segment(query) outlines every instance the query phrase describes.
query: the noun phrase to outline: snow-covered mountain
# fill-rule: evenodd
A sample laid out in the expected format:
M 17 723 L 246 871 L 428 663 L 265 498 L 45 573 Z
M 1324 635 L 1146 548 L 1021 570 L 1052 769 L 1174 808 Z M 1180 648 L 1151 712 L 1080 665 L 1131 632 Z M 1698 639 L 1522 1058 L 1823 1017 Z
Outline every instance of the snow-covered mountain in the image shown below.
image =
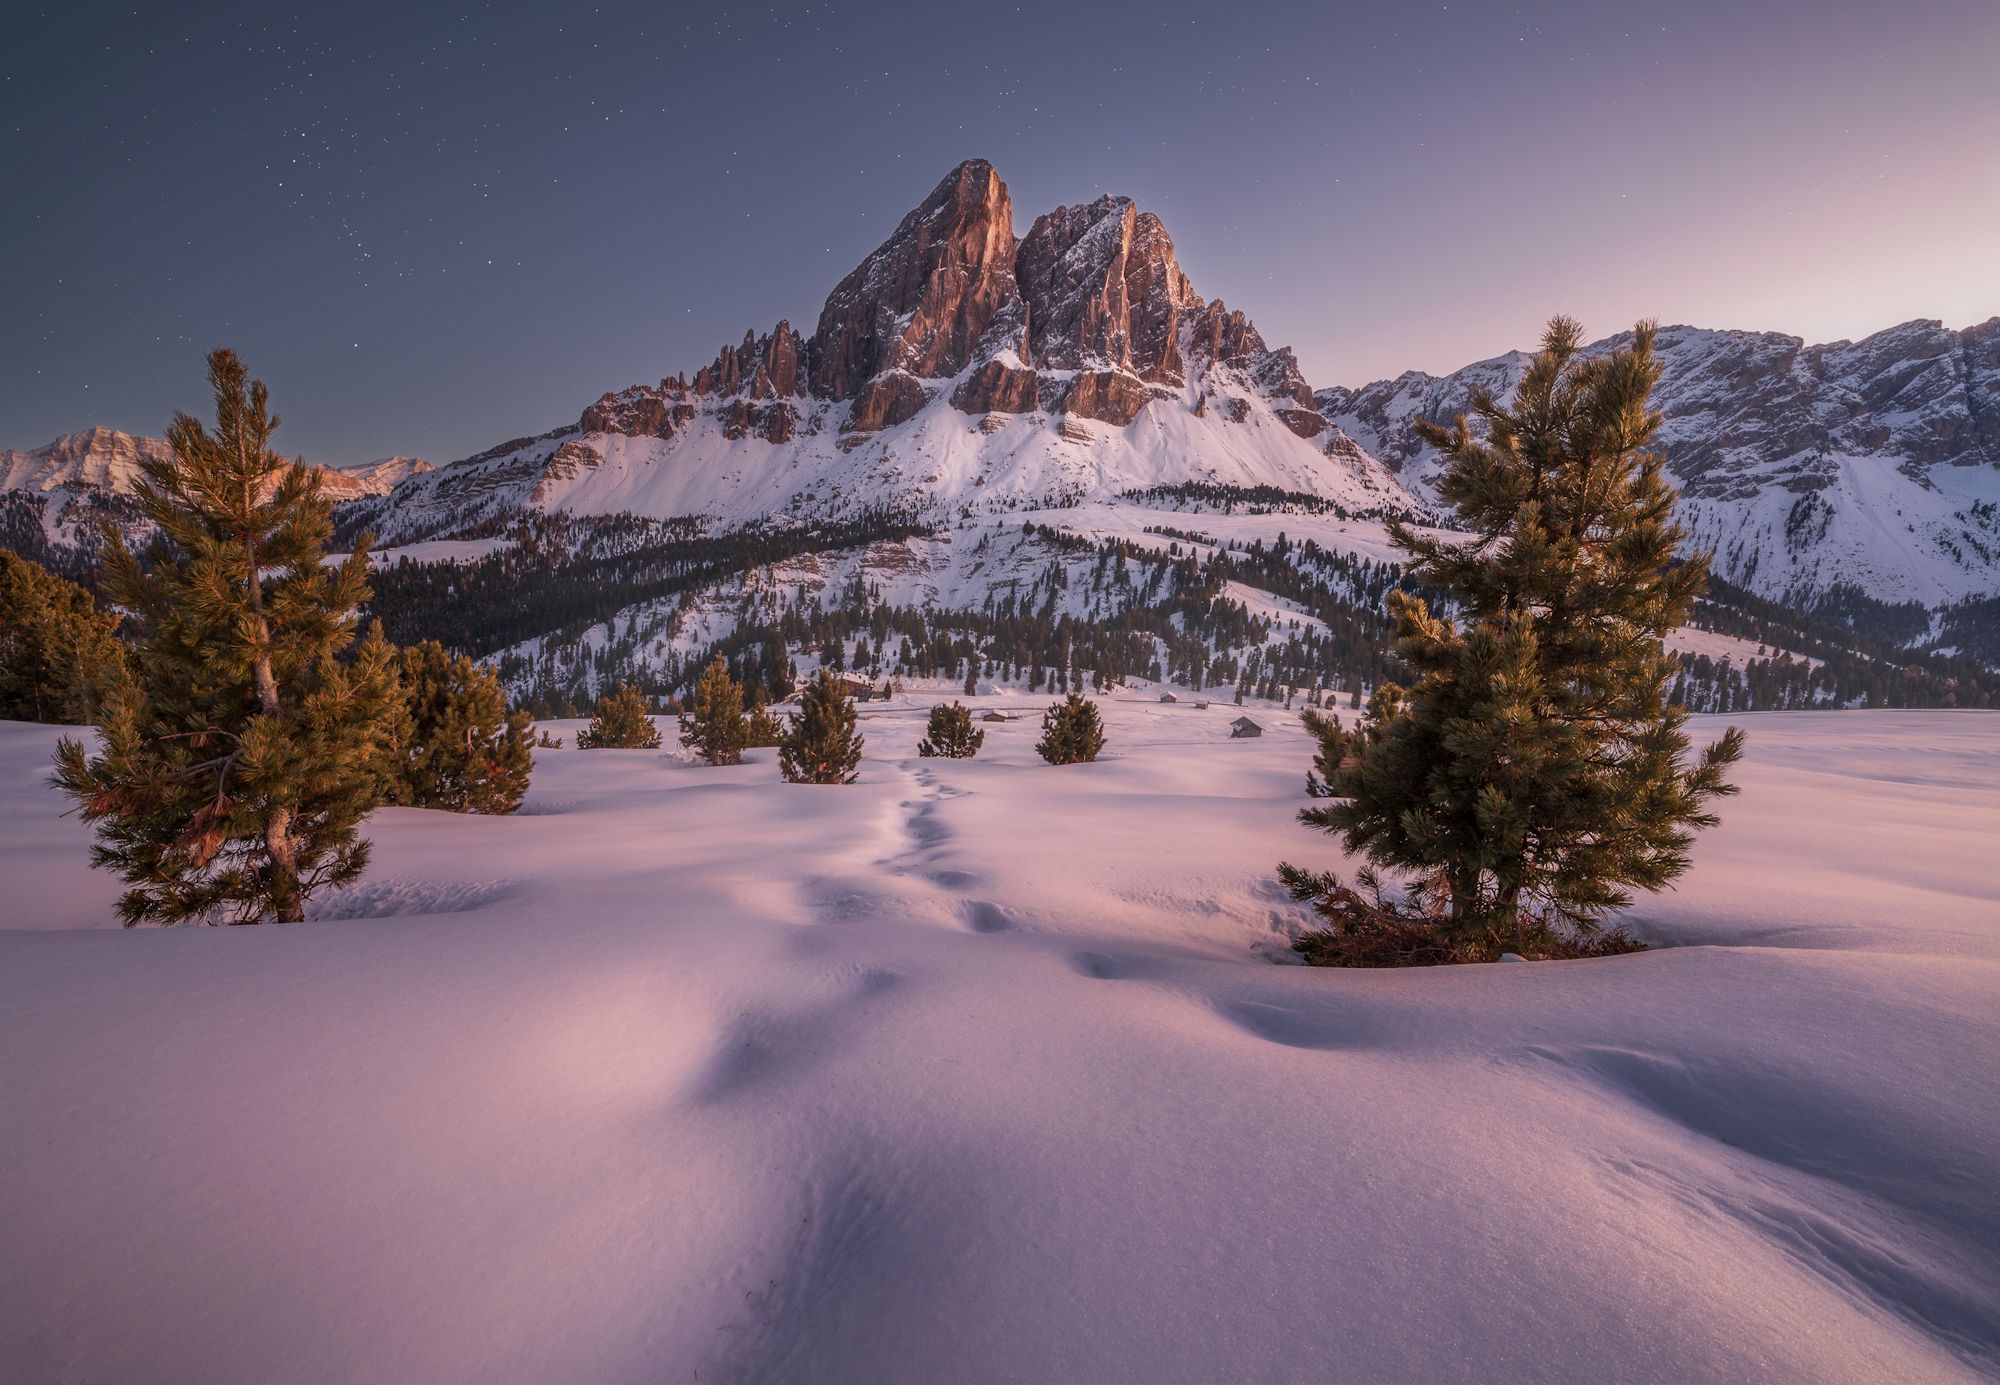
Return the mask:
M 131 495 L 142 474 L 142 462 L 172 455 L 165 440 L 98 426 L 70 433 L 36 449 L 0 451 L 0 501 L 29 512 L 48 543 L 66 546 L 86 543 L 97 520 L 103 516 L 130 527 L 134 512 L 120 500 Z M 321 467 L 323 492 L 339 504 L 388 494 L 399 482 L 432 469 L 429 462 L 399 455 L 354 467 Z
M 574 422 L 405 481 L 367 517 L 387 543 L 447 535 L 530 507 L 584 514 L 703 515 L 725 524 L 775 517 L 822 522 L 887 509 L 938 521 L 1056 506 L 1162 485 L 1264 486 L 1323 498 L 1358 512 L 1408 508 L 1409 499 L 1392 476 L 1322 417 L 1289 349 L 1268 347 L 1244 314 L 1198 296 L 1180 269 L 1164 225 L 1125 198 L 1107 196 L 1042 215 L 1017 239 L 1008 189 L 988 163 L 976 159 L 956 167 L 828 297 L 810 336 L 785 323 L 722 348 L 707 367 L 601 396 Z
M 663 696 L 681 687 L 715 647 L 782 669 L 798 654 L 858 649 L 856 620 L 871 629 L 871 667 L 1037 678 L 1088 646 L 1090 669 L 1269 688 L 1360 690 L 1382 674 L 1381 598 L 1396 559 L 1381 522 L 1390 513 L 1424 518 L 1438 461 L 1410 436 L 1414 418 L 1449 419 L 1481 388 L 1505 397 L 1527 360 L 1517 352 L 1438 378 L 1413 373 L 1362 388 L 1311 391 L 1289 349 L 1270 347 L 1243 313 L 1195 293 L 1161 220 L 1114 195 L 1041 214 L 1017 237 L 1008 189 L 988 163 L 960 164 L 827 297 L 811 330 L 750 331 L 699 368 L 599 396 L 570 421 L 437 469 L 403 457 L 341 473 L 340 537 L 374 531 L 383 565 L 375 606 L 401 638 L 443 637 L 497 663 L 517 693 L 548 705 L 581 704 L 607 678 L 633 677 Z M 1809 348 L 1793 337 L 1674 328 L 1662 331 L 1664 440 L 1694 543 L 1717 550 L 1719 573 L 1751 591 L 1802 607 L 1842 583 L 1890 606 L 2000 592 L 2000 319 L 1957 333 L 1919 322 L 1855 343 Z M 0 541 L 29 551 L 134 515 L 122 495 L 157 442 L 101 429 L 0 458 Z M 1757 706 L 1907 697 L 1955 700 L 1977 670 L 1925 670 L 1923 688 L 1873 686 L 1871 659 L 1800 612 L 1751 611 L 1739 592 L 1700 617 L 1742 645 L 1737 672 L 1783 640 L 1801 659 L 1757 691 Z M 1882 610 L 1841 598 L 1889 649 L 1931 647 L 1985 659 L 1989 614 Z M 887 607 L 926 629 L 883 651 Z M 1855 657 L 1808 688 L 1799 674 L 1845 652 Z M 1705 697 L 1728 681 L 1695 666 Z
M 68 434 L 36 449 L 0 451 L 0 492 L 20 491 L 44 494 L 87 486 L 129 495 L 141 475 L 141 462 L 172 455 L 165 440 L 98 426 Z M 433 464 L 417 458 L 398 456 L 354 466 L 321 468 L 323 490 L 338 502 L 389 493 L 402 479 L 431 470 Z
M 1683 494 L 1682 517 L 1696 545 L 1715 550 L 1717 572 L 1778 600 L 1807 600 L 1838 584 L 1854 585 L 1879 601 L 1935 603 L 2000 590 L 2000 316 L 1956 332 L 1935 321 L 1912 321 L 1854 342 L 1811 345 L 1785 334 L 1666 327 L 1657 338 L 1665 369 L 1653 403 L 1666 416 L 1659 440 Z M 1411 434 L 1416 418 L 1445 421 L 1465 410 L 1477 389 L 1505 399 L 1517 385 L 1528 355 L 1515 351 L 1437 378 L 1417 371 L 1356 389 L 1324 388 L 1315 397 L 1322 414 L 1395 472 L 1415 494 L 1428 495 L 1441 459 Z M 1630 339 L 1627 333 L 1593 345 L 1600 352 Z
M 1438 378 L 1414 372 L 1357 389 L 1309 389 L 1289 349 L 1269 347 L 1244 315 L 1193 291 L 1160 219 L 1113 195 L 1042 214 L 1017 239 L 1007 188 L 987 162 L 958 166 L 829 295 L 810 334 L 783 323 L 722 348 L 707 366 L 601 396 L 572 422 L 415 477 L 350 513 L 393 545 L 469 532 L 525 510 L 705 517 L 719 528 L 762 520 L 832 521 L 888 511 L 942 523 L 1103 501 L 1158 487 L 1262 488 L 1323 498 L 1354 514 L 1407 510 L 1428 500 L 1438 461 L 1410 435 L 1414 418 L 1446 419 L 1466 408 L 1477 387 L 1508 395 L 1527 358 L 1517 351 Z M 1717 572 L 1768 597 L 1806 602 L 1843 583 L 1883 602 L 1939 603 L 2000 590 L 2000 317 L 1959 332 L 1917 321 L 1853 343 L 1812 346 L 1784 335 L 1669 327 L 1661 332 L 1663 440 L 1694 544 L 1717 552 Z
M 128 494 L 141 474 L 141 462 L 150 459 L 163 459 L 171 455 L 164 440 L 134 435 L 103 427 L 93 427 L 62 436 L 37 449 L 0 451 L 0 491 L 21 491 L 43 494 L 86 486 Z

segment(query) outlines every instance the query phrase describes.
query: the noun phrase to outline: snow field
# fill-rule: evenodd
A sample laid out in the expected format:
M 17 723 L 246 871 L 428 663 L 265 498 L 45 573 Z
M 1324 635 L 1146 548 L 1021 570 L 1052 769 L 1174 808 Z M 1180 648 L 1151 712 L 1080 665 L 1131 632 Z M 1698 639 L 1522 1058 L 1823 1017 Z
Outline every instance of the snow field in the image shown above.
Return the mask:
M 863 781 L 845 789 L 783 785 L 769 750 L 720 771 L 651 752 L 540 752 L 527 812 L 501 820 L 383 809 L 370 876 L 299 928 L 105 930 L 115 884 L 88 871 L 85 832 L 41 784 L 55 729 L 0 724 L 0 892 L 11 931 L 0 936 L 0 1373 L 22 1380 L 1322 1381 L 1945 1381 L 1990 1378 L 2000 1364 L 2000 865 L 2000 718 L 1968 712 L 1749 715 L 1743 786 L 1680 888 L 1634 910 L 1639 932 L 1673 946 L 1631 959 L 1342 974 L 1269 964 L 1301 918 L 1270 881 L 1276 861 L 1334 862 L 1334 843 L 1295 824 L 1311 742 L 1288 716 L 1261 710 L 1262 740 L 1229 741 L 1227 703 L 1202 710 L 1109 695 L 1107 759 L 1057 770 L 1033 756 L 1042 697 L 973 698 L 1022 710 L 968 763 L 916 758 L 927 697 L 865 706 Z

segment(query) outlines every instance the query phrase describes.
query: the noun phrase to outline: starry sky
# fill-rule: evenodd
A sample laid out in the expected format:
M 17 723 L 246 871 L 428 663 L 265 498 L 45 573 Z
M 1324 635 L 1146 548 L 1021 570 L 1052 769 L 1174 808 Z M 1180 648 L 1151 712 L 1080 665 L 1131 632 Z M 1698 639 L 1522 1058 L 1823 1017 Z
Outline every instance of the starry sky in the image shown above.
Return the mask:
M 400 453 L 444 461 L 570 421 L 599 393 L 704 364 L 720 344 L 787 318 L 809 331 L 827 291 L 960 159 L 989 157 L 1009 184 L 1021 234 L 1038 211 L 1116 191 L 1163 216 L 1197 291 L 1247 310 L 1271 343 L 1291 343 L 1314 384 L 1354 384 L 1416 368 L 1440 372 L 1530 342 L 1549 313 L 1565 310 L 1606 334 L 1640 317 L 1840 339 L 1922 316 L 1960 327 L 2000 312 L 2000 21 L 1995 0 L 1709 0 L 1516 4 L 928 3 L 340 4 L 11 2 L 0 55 L 0 446 L 29 447 L 92 423 L 159 435 L 174 407 L 205 413 L 202 354 L 228 343 L 271 385 L 287 450 L 338 465 Z

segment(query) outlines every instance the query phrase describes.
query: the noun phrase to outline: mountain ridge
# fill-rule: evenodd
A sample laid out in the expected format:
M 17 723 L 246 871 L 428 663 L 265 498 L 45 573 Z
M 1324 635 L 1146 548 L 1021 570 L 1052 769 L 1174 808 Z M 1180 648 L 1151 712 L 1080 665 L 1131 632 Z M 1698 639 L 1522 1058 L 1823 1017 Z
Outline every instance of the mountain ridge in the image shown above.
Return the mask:
M 718 530 L 756 524 L 839 524 L 882 513 L 936 526 L 1169 492 L 1291 496 L 1344 515 L 1421 514 L 1433 501 L 1438 458 L 1411 435 L 1415 418 L 1448 421 L 1482 388 L 1506 396 L 1527 358 L 1510 351 L 1441 376 L 1414 371 L 1358 387 L 1310 388 L 1290 348 L 1268 346 L 1246 314 L 1194 291 L 1161 219 L 1110 193 L 1041 213 L 1017 236 L 1010 192 L 989 161 L 972 158 L 954 168 L 828 294 L 808 331 L 785 320 L 720 347 L 704 365 L 600 395 L 569 421 L 436 468 L 399 458 L 340 473 L 343 535 L 373 529 L 388 546 L 480 534 L 531 510 L 700 520 Z M 1857 340 L 1813 345 L 1788 334 L 1674 326 L 1661 329 L 1660 438 L 1692 545 L 1714 550 L 1719 575 L 1770 598 L 1809 606 L 1845 586 L 1885 603 L 1941 604 L 2000 591 L 2000 317 L 1956 331 L 1921 318 Z M 72 489 L 119 485 L 145 439 L 88 429 L 52 443 L 103 435 L 87 464 L 4 452 L 0 488 L 50 494 L 43 524 L 61 536 Z
M 90 486 L 129 495 L 140 477 L 143 460 L 168 458 L 172 453 L 166 440 L 97 424 L 62 435 L 38 448 L 0 450 L 0 491 L 50 492 L 73 486 Z M 400 455 L 343 466 L 317 464 L 327 488 L 337 501 L 387 493 L 403 479 L 432 469 L 433 464 L 422 459 Z

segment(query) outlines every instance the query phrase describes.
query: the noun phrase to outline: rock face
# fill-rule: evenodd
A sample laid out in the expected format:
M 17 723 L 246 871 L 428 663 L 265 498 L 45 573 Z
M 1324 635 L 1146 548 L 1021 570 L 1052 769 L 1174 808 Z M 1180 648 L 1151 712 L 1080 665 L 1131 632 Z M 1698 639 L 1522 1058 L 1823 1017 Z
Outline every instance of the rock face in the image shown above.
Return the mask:
M 914 417 L 930 399 L 930 393 L 916 377 L 902 370 L 892 370 L 875 376 L 864 383 L 843 426 L 846 431 L 869 432 L 896 425 Z
M 604 395 L 583 411 L 577 426 L 582 433 L 671 439 L 706 406 L 723 420 L 733 439 L 754 434 L 776 444 L 791 438 L 801 414 L 793 399 L 799 395 L 805 342 L 782 320 L 771 333 L 760 336 L 748 330 L 740 344 L 723 346 L 710 364 L 699 369 L 691 385 L 682 375 L 662 379 L 657 386 L 638 385 Z
M 987 161 L 971 160 L 954 169 L 899 225 L 891 237 L 842 280 L 826 301 L 812 340 L 810 382 L 815 396 L 837 400 L 857 398 L 879 372 L 899 371 L 922 378 L 952 377 L 970 365 L 995 320 L 1018 316 L 1021 298 L 1013 276 L 1014 243 L 1011 206 L 1005 186 Z
M 963 412 L 977 414 L 993 412 L 1010 413 L 1026 412 L 1037 407 L 1040 378 L 1036 373 L 1019 364 L 1018 357 L 993 357 L 976 369 L 953 393 L 951 403 Z
M 554 483 L 573 479 L 583 471 L 593 469 L 602 464 L 603 456 L 598 450 L 578 440 L 568 440 L 559 445 L 549 457 L 534 485 L 532 497 L 538 504 L 546 499 Z
M 1268 397 L 1289 401 L 1283 421 L 1303 438 L 1325 427 L 1288 351 L 1271 352 L 1242 314 L 1202 301 L 1178 266 L 1171 238 L 1157 216 L 1138 210 L 1130 198 L 1110 196 L 1043 214 L 1015 241 L 1008 192 L 989 164 L 975 159 L 954 170 L 830 296 L 808 348 L 811 394 L 828 401 L 853 400 L 842 429 L 866 434 L 905 421 L 938 392 L 917 382 L 958 377 L 950 403 L 968 414 L 1016 413 L 1038 408 L 1124 426 L 1155 400 L 1168 399 L 1211 365 L 1246 372 Z
M 1116 370 L 1079 371 L 1060 393 L 1056 407 L 1064 413 L 1105 422 L 1121 427 L 1131 423 L 1142 409 L 1156 398 L 1170 397 L 1165 391 L 1156 392 L 1134 375 Z
M 634 386 L 617 393 L 607 393 L 585 409 L 579 421 L 579 428 L 586 433 L 615 434 L 634 437 L 671 438 L 679 426 L 694 418 L 694 407 L 687 399 L 687 390 L 676 382 L 663 381 L 659 387 Z
M 1028 311 L 1028 358 L 1038 367 L 1066 370 L 1097 368 L 1129 374 L 1144 382 L 1180 385 L 1186 380 L 1180 339 L 1183 314 L 1202 305 L 1175 261 L 1173 243 L 1156 215 L 1138 212 L 1129 198 L 1105 196 L 1081 207 L 1061 207 L 1038 218 L 1019 248 L 1016 273 Z M 1102 398 L 1105 390 L 1093 387 L 1087 397 Z
M 1242 314 L 1200 299 L 1177 264 L 1172 240 L 1158 217 L 1138 210 L 1130 198 L 1107 196 L 1044 214 L 1016 241 L 1009 192 L 989 162 L 972 159 L 958 166 L 829 294 L 810 339 L 780 323 L 774 332 L 725 348 L 689 382 L 681 375 L 601 397 L 579 419 L 581 432 L 672 439 L 704 410 L 720 420 L 731 438 L 757 436 L 778 444 L 819 418 L 813 404 L 837 405 L 839 432 L 866 435 L 905 423 L 940 395 L 968 415 L 1049 411 L 1125 426 L 1154 401 L 1171 399 L 1212 368 L 1238 372 L 1262 395 L 1281 404 L 1280 421 L 1300 437 L 1313 438 L 1326 427 L 1288 350 L 1271 351 Z

